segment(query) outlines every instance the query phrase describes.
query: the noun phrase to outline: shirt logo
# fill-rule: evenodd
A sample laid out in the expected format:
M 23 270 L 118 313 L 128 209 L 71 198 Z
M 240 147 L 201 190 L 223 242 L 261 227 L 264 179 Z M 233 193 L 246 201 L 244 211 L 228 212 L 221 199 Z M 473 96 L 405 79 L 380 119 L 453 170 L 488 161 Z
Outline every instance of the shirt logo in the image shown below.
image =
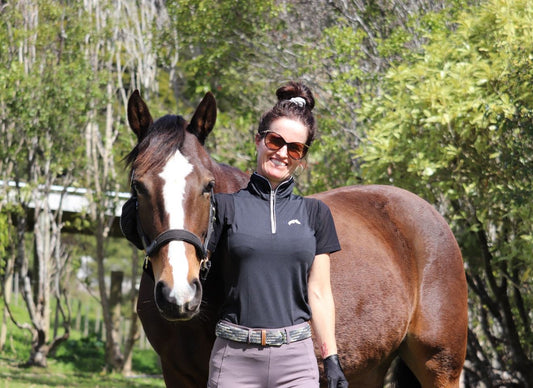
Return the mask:
M 297 219 L 292 219 L 294 220 L 290 220 L 288 223 L 289 226 L 295 224 L 301 225 L 300 221 Z

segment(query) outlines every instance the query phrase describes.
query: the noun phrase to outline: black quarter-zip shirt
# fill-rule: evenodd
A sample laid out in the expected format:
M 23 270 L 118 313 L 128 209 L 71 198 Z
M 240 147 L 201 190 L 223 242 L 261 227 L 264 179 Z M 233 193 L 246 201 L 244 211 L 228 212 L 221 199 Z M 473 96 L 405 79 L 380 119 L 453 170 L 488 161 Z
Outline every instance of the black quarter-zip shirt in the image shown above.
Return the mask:
M 273 190 L 268 180 L 254 172 L 247 187 L 233 194 L 216 194 L 216 222 L 209 249 L 227 249 L 229 262 L 225 272 L 225 302 L 222 309 L 221 319 L 240 325 L 252 328 L 277 328 L 295 325 L 307 321 L 311 318 L 311 311 L 308 300 L 308 278 L 310 269 L 316 255 L 338 251 L 340 247 L 331 213 L 327 205 L 316 199 L 306 198 L 293 194 L 294 181 L 291 177 Z

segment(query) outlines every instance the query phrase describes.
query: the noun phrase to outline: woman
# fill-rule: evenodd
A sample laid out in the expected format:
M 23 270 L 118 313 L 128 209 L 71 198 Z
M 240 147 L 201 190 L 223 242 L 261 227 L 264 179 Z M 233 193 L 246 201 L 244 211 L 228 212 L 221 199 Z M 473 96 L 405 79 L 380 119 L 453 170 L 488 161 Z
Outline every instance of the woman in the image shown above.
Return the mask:
M 257 152 L 257 169 L 246 188 L 234 194 L 216 194 L 217 220 L 210 246 L 211 251 L 222 246 L 227 249 L 231 267 L 235 269 L 225 280 L 225 301 L 216 330 L 217 337 L 211 354 L 208 387 L 318 387 L 318 368 L 314 352 L 309 321 L 320 345 L 329 387 L 348 387 L 338 359 L 334 329 L 335 321 L 334 303 L 330 285 L 330 254 L 340 249 L 331 213 L 325 204 L 317 200 L 301 197 L 292 193 L 295 170 L 303 165 L 306 154 L 316 134 L 316 122 L 312 112 L 315 102 L 310 89 L 301 83 L 290 82 L 277 90 L 278 103 L 262 117 L 255 140 Z

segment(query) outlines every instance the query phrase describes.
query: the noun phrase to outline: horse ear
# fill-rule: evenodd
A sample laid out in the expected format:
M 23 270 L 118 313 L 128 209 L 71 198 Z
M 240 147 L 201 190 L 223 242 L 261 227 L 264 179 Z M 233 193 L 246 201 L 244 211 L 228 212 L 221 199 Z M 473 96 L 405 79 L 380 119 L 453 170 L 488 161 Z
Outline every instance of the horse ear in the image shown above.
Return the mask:
M 210 92 L 207 92 L 197 108 L 188 126 L 187 130 L 198 138 L 199 142 L 203 145 L 207 137 L 212 130 L 215 124 L 217 115 L 216 102 L 214 95 Z
M 128 107 L 127 111 L 128 121 L 130 126 L 132 130 L 137 136 L 139 142 L 145 137 L 149 127 L 154 122 L 147 106 L 141 97 L 139 91 L 135 90 L 130 97 L 128 101 Z

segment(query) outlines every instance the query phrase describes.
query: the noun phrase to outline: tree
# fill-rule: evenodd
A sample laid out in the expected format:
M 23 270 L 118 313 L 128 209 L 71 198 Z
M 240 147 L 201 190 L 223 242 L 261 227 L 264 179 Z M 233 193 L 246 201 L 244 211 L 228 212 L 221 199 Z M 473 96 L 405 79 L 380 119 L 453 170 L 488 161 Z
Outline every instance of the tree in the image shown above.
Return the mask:
M 384 75 L 390 66 L 399 61 L 409 61 L 410 57 L 418 52 L 425 41 L 425 32 L 435 27 L 432 18 L 436 15 L 445 21 L 465 5 L 465 1 L 457 0 L 430 1 L 422 0 L 398 1 L 344 1 L 330 0 L 317 3 L 324 3 L 325 11 L 329 16 L 321 25 L 320 34 L 307 42 L 299 51 L 299 56 L 308 60 L 300 65 L 307 77 L 312 79 L 319 91 L 320 102 L 319 109 L 321 139 L 318 147 L 313 153 L 317 162 L 310 171 L 313 191 L 352 184 L 357 184 L 361 182 L 359 161 L 352 152 L 358 146 L 365 134 L 357 113 L 364 97 L 379 92 Z
M 533 264 L 530 253 L 533 248 L 533 205 L 531 199 L 533 175 L 533 103 L 531 61 L 533 29 L 529 21 L 533 13 L 533 8 L 528 1 L 518 0 L 509 1 L 493 0 L 480 7 L 472 7 L 457 17 L 457 29 L 437 28 L 427 35 L 428 43 L 421 54 L 408 63 L 399 64 L 388 72 L 381 94 L 368 95 L 359 114 L 368 135 L 357 155 L 361 158 L 364 182 L 392 183 L 416 192 L 437 205 L 450 222 L 462 248 L 470 291 L 470 329 L 465 379 L 469 383 L 483 382 L 488 386 L 533 386 L 533 342 L 530 311 L 533 307 L 531 269 Z
M 2 67 L 0 86 L 4 92 L 0 100 L 0 116 L 2 132 L 2 163 L 5 181 L 14 180 L 15 187 L 5 186 L 2 213 L 11 218 L 16 228 L 13 253 L 22 283 L 21 290 L 31 322 L 17 325 L 30 331 L 33 337 L 32 349 L 28 364 L 46 366 L 46 356 L 69 336 L 70 317 L 66 289 L 62 284 L 63 275 L 67 269 L 69 255 L 62 245 L 61 232 L 63 225 L 61 206 L 56 210 L 51 209 L 48 198 L 53 185 L 68 186 L 74 182 L 73 173 L 77 166 L 77 128 L 82 124 L 85 101 L 82 92 L 90 76 L 79 50 L 79 40 L 82 28 L 69 8 L 56 8 L 54 3 L 46 0 L 38 3 L 26 1 L 5 5 L 1 8 L 3 44 Z M 50 339 L 50 303 L 54 297 L 64 322 L 63 334 Z M 26 232 L 29 227 L 33 232 L 33 265 L 30 270 L 31 255 L 26 248 Z M 14 263 L 8 258 L 6 279 L 8 286 Z M 32 209 L 34 225 L 27 224 L 26 212 Z M 16 204 L 9 203 L 15 198 Z
M 108 243 L 112 224 L 115 217 L 121 183 L 125 181 L 126 174 L 118 175 L 117 163 L 125 153 L 126 144 L 119 141 L 119 132 L 129 132 L 124 124 L 128 93 L 135 89 L 141 89 L 147 95 L 154 95 L 158 88 L 156 58 L 153 46 L 155 23 L 163 23 L 167 20 L 164 7 L 157 2 L 147 1 L 121 0 L 110 2 L 93 1 L 85 2 L 88 19 L 93 21 L 93 29 L 88 35 L 87 43 L 84 47 L 86 59 L 91 65 L 91 71 L 95 76 L 95 84 L 100 85 L 103 93 L 87 96 L 90 107 L 85 128 L 85 159 L 86 167 L 83 179 L 85 185 L 92 188 L 89 194 L 90 203 L 88 216 L 94 227 L 96 246 L 94 257 L 97 263 L 97 277 L 106 335 L 106 366 L 108 370 L 128 373 L 134 344 L 139 335 L 137 315 L 132 313 L 130 329 L 125 347 L 121 347 L 118 329 L 117 316 L 113 314 L 112 301 L 117 299 L 112 286 L 109 290 L 105 279 L 109 269 L 105 264 Z M 139 265 L 137 254 L 131 254 L 135 265 Z M 134 285 L 137 280 L 134 272 L 132 281 Z
M 314 145 L 310 158 L 311 169 L 297 181 L 302 192 L 318 191 L 342 185 L 358 183 L 356 158 L 346 158 L 362 136 L 355 113 L 362 95 L 379 87 L 379 79 L 392 61 L 405 57 L 416 50 L 424 40 L 422 33 L 425 20 L 419 16 L 443 9 L 456 9 L 449 4 L 462 3 L 458 1 L 429 2 L 425 0 L 372 2 L 316 0 L 255 2 L 223 1 L 188 0 L 169 3 L 170 27 L 161 37 L 161 53 L 178 51 L 173 82 L 175 93 L 179 100 L 196 102 L 197 96 L 208 90 L 215 91 L 220 110 L 218 127 L 210 141 L 215 158 L 245 169 L 254 168 L 253 136 L 260 114 L 272 105 L 276 88 L 288 79 L 300 79 L 310 85 L 316 94 L 321 137 Z M 167 47 L 167 41 L 178 42 L 177 47 Z
M 271 71 L 277 58 L 272 56 L 271 31 L 280 25 L 277 21 L 274 27 L 269 24 L 274 22 L 279 10 L 274 1 L 248 1 L 238 0 L 226 1 L 186 0 L 167 3 L 170 23 L 160 36 L 158 48 L 161 60 L 166 63 L 173 63 L 170 81 L 180 108 L 180 113 L 185 116 L 194 109 L 205 92 L 212 91 L 216 97 L 219 110 L 217 130 L 210 137 L 209 146 L 217 159 L 245 170 L 251 167 L 253 158 L 252 135 L 266 96 L 272 100 L 272 79 L 279 71 Z M 279 68 L 279 62 L 274 67 Z

